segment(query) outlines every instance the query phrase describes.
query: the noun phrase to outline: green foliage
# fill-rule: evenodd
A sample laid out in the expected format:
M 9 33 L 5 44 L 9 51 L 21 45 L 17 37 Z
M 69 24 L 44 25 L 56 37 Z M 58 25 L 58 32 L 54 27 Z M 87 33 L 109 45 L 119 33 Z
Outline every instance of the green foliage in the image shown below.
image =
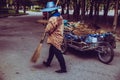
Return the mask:
M 8 8 L 4 8 L 4 10 L 3 8 L 1 13 L 1 11 L 0 9 L 1 14 L 0 12 L 0 18 L 5 17 L 12 16 L 16 16 L 25 15 L 27 14 L 25 14 L 22 12 L 21 12 L 18 14 L 15 13 L 17 12 L 13 9 Z M 5 12 L 2 11 L 7 11 Z
M 13 4 L 13 0 L 6 0 L 6 2 L 7 4 L 12 5 Z
M 40 9 L 42 9 L 42 6 L 36 5 L 35 4 L 32 8 L 32 9 L 29 10 L 35 12 L 40 12 Z
M 15 10 L 13 9 L 9 9 L 8 13 L 9 11 L 9 14 L 15 14 Z

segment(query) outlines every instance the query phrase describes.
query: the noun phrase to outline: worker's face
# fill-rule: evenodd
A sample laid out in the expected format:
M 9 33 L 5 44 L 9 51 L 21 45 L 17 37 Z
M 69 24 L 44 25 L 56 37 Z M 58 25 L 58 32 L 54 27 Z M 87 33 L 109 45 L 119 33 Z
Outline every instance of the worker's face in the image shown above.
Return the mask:
M 48 17 L 50 18 L 52 14 L 51 12 L 48 12 Z

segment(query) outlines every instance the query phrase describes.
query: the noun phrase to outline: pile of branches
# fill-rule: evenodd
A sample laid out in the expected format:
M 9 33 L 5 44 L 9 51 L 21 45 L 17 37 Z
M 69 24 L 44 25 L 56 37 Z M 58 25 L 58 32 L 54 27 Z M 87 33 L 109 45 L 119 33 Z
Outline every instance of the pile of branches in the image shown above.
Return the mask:
M 73 32 L 73 33 L 77 35 L 81 35 L 94 34 L 98 33 L 99 34 L 107 32 L 107 31 L 104 30 L 99 27 L 98 25 L 94 24 L 88 24 L 77 22 L 69 22 L 67 26 L 65 26 L 65 30 L 67 30 L 68 32 L 68 30 Z

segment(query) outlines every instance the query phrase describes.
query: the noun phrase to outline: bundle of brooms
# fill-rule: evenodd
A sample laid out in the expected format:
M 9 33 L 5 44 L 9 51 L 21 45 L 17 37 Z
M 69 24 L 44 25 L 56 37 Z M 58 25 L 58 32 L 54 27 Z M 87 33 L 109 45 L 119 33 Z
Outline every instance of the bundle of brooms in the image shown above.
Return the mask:
M 74 27 L 73 26 L 69 27 L 66 27 L 65 30 L 69 30 L 72 31 L 73 29 L 73 33 L 77 35 L 81 35 L 80 36 L 82 35 L 93 34 L 99 33 L 99 34 L 107 32 L 108 31 L 106 31 L 102 29 L 96 29 L 92 26 L 90 26 L 86 24 L 77 23 L 73 22 L 75 23 L 72 22 L 72 25 L 73 23 Z

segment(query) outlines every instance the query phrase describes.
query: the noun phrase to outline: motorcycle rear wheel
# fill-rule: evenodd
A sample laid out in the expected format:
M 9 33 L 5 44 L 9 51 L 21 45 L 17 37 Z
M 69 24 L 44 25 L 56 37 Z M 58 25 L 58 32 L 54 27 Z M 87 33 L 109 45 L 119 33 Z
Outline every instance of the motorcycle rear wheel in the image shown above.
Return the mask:
M 114 56 L 114 52 L 112 46 L 108 43 L 100 43 L 97 50 L 98 52 L 98 57 L 99 61 L 101 61 L 103 63 L 108 64 L 113 60 Z

